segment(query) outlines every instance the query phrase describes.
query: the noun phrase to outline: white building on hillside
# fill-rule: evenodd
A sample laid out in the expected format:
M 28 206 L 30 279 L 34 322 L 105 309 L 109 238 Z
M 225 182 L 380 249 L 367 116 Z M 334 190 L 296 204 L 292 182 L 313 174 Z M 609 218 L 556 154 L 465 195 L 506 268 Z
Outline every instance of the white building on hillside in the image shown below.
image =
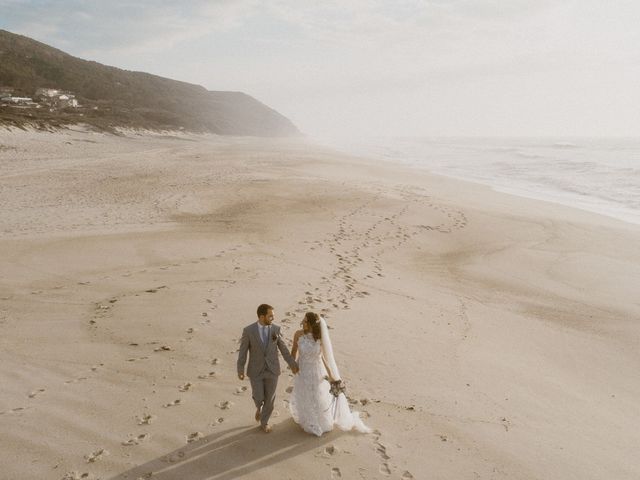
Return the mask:
M 77 108 L 79 105 L 76 99 L 75 100 L 75 95 L 69 94 L 62 94 L 57 97 L 57 99 L 60 105 L 66 107 L 70 107 Z
M 44 88 L 38 88 L 36 91 L 36 96 L 41 96 L 50 97 L 48 98 L 54 97 L 60 94 L 60 90 L 56 89 Z
M 18 104 L 30 104 L 34 103 L 32 99 L 33 98 L 23 97 L 6 97 L 6 98 L 2 100 L 7 100 L 11 103 Z

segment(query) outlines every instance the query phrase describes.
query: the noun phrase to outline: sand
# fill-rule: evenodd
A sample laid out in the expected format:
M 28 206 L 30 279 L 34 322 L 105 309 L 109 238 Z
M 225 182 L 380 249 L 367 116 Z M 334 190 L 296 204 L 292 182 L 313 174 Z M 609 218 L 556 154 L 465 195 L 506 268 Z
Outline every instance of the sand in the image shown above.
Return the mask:
M 76 128 L 53 133 L 0 130 L 0 462 L 2 479 L 303 479 L 639 479 L 640 374 L 640 227 L 582 211 L 494 192 L 488 188 L 386 163 L 342 155 L 303 141 L 126 132 L 121 137 Z M 287 369 L 280 378 L 273 433 L 264 435 L 256 426 L 248 381 L 238 381 L 235 368 L 240 330 L 255 319 L 255 308 L 264 301 L 276 307 L 276 321 L 290 340 L 307 309 L 326 314 L 350 399 L 376 433 L 366 435 L 334 431 L 319 438 L 303 433 L 290 417 L 286 402 L 292 373 Z

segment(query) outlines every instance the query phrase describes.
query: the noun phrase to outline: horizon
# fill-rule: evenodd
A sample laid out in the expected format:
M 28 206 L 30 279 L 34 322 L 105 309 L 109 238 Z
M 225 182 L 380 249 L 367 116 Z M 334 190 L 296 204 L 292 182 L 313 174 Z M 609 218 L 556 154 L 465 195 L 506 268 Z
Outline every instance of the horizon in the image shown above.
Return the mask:
M 273 1 L 268 6 L 253 0 L 209 2 L 197 0 L 186 11 L 166 1 L 90 5 L 79 0 L 0 0 L 4 13 L 0 28 L 35 39 L 72 55 L 127 70 L 140 71 L 203 86 L 209 90 L 244 92 L 286 116 L 307 136 L 323 138 L 339 136 L 449 138 L 634 138 L 640 135 L 640 92 L 636 87 L 640 80 L 640 4 L 623 0 L 612 6 L 604 1 L 562 2 L 519 0 L 506 5 L 492 0 L 373 2 L 353 1 L 315 6 L 310 2 Z

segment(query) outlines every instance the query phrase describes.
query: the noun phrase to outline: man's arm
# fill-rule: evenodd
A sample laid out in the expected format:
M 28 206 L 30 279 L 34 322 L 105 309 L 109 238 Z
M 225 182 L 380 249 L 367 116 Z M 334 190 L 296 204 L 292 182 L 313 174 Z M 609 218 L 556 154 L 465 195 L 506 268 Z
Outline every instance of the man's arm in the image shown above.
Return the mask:
M 277 345 L 283 357 L 290 367 L 293 373 L 296 374 L 299 369 L 297 363 L 291 355 L 288 349 L 281 336 L 278 334 L 277 339 L 278 337 Z
M 243 331 L 242 336 L 240 341 L 240 345 L 237 363 L 237 368 L 238 378 L 243 381 L 245 374 L 244 374 L 249 344 L 249 339 L 248 330 L 246 327 Z

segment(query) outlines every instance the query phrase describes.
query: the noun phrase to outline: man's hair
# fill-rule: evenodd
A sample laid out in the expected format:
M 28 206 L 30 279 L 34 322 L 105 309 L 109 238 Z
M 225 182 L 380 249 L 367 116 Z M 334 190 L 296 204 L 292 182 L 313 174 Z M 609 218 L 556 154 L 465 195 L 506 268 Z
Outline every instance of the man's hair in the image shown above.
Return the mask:
M 257 309 L 257 313 L 258 317 L 265 315 L 267 315 L 268 311 L 269 310 L 273 310 L 273 307 L 267 304 L 260 304 Z

